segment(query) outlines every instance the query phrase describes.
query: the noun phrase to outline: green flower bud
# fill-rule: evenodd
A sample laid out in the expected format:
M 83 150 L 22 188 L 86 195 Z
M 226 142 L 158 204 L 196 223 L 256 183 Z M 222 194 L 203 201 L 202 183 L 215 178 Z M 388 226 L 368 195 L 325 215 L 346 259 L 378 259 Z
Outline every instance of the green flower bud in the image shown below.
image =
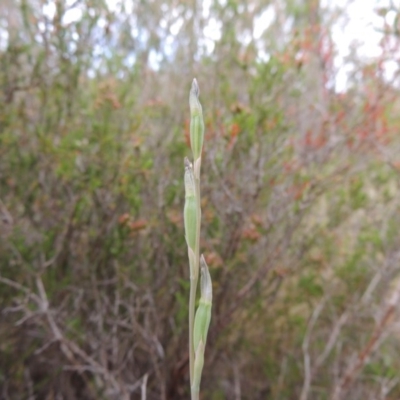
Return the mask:
M 202 107 L 199 100 L 199 88 L 196 79 L 194 79 L 191 87 L 189 99 L 190 109 L 191 114 L 190 131 L 190 136 L 191 146 L 193 154 L 194 162 L 201 157 L 203 143 L 204 137 L 204 123 L 203 118 Z
M 211 278 L 208 267 L 205 260 L 203 255 L 202 254 L 200 258 L 201 274 L 201 280 L 200 284 L 201 288 L 201 298 L 204 302 L 212 304 L 212 283 Z
M 186 157 L 185 159 L 185 174 L 184 178 L 185 186 L 185 195 L 184 216 L 184 220 L 186 240 L 189 247 L 194 251 L 195 247 L 196 240 L 197 224 L 197 211 L 196 207 L 195 186 L 194 180 L 193 169 L 192 165 Z

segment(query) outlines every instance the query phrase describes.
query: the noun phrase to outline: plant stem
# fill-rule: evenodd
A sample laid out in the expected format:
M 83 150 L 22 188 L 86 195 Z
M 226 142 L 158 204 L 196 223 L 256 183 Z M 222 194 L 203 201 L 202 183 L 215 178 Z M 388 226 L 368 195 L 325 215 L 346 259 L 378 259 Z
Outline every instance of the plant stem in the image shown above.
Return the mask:
M 193 390 L 192 388 L 191 393 L 191 400 L 199 400 L 199 391 L 197 390 Z
M 197 277 L 191 277 L 190 282 L 190 288 L 189 311 L 189 350 L 190 372 L 190 384 L 192 385 L 193 380 L 194 360 L 195 355 L 194 351 L 193 336 L 195 309 L 196 294 L 198 279 Z
M 194 365 L 195 355 L 195 351 L 193 341 L 193 333 L 195 312 L 196 298 L 197 289 L 199 273 L 200 255 L 200 238 L 201 216 L 200 187 L 200 176 L 195 176 L 195 193 L 196 201 L 197 221 L 196 232 L 195 255 L 194 266 L 193 270 L 195 275 L 190 277 L 190 282 L 189 315 L 189 351 L 190 373 L 190 383 L 192 387 L 193 381 Z M 192 400 L 198 400 L 198 392 L 197 395 L 192 392 Z

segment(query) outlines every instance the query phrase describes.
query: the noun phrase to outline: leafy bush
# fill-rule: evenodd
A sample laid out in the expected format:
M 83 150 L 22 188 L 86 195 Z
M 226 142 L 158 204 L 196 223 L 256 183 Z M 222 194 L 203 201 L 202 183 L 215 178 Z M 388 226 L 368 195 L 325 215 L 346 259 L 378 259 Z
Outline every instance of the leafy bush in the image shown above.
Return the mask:
M 334 53 L 329 22 L 330 11 L 307 2 L 283 2 L 285 9 L 262 3 L 254 9 L 238 2 L 212 2 L 208 15 L 192 12 L 191 5 L 169 1 L 121 3 L 117 8 L 84 0 L 71 7 L 65 2 L 38 4 L 33 1 L 3 4 L 9 23 L 0 16 L 0 306 L 0 397 L 6 399 L 36 398 L 97 399 L 188 399 L 189 359 L 187 344 L 188 282 L 187 253 L 183 231 L 183 207 L 182 160 L 189 152 L 188 88 L 194 75 L 200 82 L 204 101 L 205 140 L 202 182 L 202 249 L 213 276 L 213 313 L 201 390 L 206 399 L 359 399 L 396 398 L 400 397 L 397 319 L 399 242 L 398 161 L 398 96 L 396 82 L 387 82 L 380 71 L 382 59 L 369 63 L 355 57 L 357 77 L 343 94 L 334 90 Z M 276 16 L 259 40 L 246 38 L 257 18 L 271 6 Z M 213 18 L 221 27 L 220 38 L 213 41 L 211 51 L 203 29 Z M 384 47 L 381 59 L 393 57 L 390 47 Z M 385 39 L 398 32 L 387 30 Z

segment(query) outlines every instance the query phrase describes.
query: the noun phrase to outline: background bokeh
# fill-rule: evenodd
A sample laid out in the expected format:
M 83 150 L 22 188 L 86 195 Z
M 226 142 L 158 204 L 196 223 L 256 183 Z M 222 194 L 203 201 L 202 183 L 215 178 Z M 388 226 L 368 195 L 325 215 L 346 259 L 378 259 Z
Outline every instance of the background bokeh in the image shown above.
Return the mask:
M 337 58 L 341 51 L 333 37 L 346 15 L 347 3 L 338 8 L 318 0 L 229 0 L 189 1 L 159 0 L 108 2 L 97 0 L 1 0 L 0 9 L 0 399 L 74 400 L 117 399 L 179 400 L 189 398 L 188 355 L 188 262 L 183 230 L 183 157 L 190 155 L 188 94 L 193 77 L 198 78 L 206 125 L 202 178 L 202 245 L 214 282 L 213 312 L 202 382 L 202 399 L 263 400 L 369 400 L 400 399 L 400 323 L 397 307 L 400 291 L 400 183 L 399 10 L 394 3 L 372 9 L 380 38 L 376 57 L 367 57 L 354 42 L 345 58 Z M 346 83 L 338 88 L 338 76 L 347 70 Z

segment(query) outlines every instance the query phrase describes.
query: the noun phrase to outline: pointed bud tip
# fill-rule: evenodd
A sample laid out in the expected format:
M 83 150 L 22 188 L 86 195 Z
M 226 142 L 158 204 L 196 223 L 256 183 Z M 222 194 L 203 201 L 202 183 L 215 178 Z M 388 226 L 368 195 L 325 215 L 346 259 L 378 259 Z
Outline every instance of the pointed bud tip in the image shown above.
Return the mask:
M 195 97 L 199 97 L 200 92 L 198 84 L 196 78 L 194 78 L 192 82 L 192 89 L 193 93 L 197 96 Z
M 210 273 L 204 257 L 202 253 L 200 258 L 201 274 L 201 296 L 205 301 L 212 302 L 212 283 Z
M 192 166 L 192 164 L 187 157 L 185 157 L 184 162 L 185 168 L 191 168 Z

